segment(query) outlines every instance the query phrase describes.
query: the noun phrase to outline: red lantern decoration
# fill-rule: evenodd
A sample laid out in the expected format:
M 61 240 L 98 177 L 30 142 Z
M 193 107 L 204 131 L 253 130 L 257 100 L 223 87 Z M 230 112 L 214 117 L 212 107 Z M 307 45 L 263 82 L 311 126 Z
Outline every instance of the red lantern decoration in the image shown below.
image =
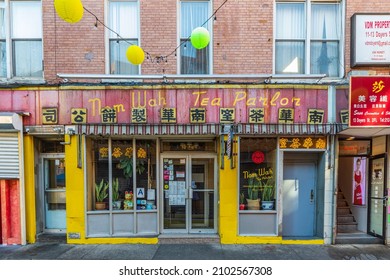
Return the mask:
M 253 151 L 252 157 L 252 161 L 257 164 L 259 164 L 263 162 L 265 157 L 264 153 L 260 151 L 255 151 L 254 153 Z

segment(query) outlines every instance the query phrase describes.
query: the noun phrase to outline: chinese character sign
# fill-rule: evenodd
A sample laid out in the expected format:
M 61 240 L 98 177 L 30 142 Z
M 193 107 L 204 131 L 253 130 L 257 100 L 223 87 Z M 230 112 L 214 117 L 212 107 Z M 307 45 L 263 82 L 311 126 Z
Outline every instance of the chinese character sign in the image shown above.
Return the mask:
M 390 125 L 390 77 L 373 76 L 371 77 L 351 77 L 350 88 L 350 114 L 349 119 L 351 127 L 365 127 L 386 126 Z

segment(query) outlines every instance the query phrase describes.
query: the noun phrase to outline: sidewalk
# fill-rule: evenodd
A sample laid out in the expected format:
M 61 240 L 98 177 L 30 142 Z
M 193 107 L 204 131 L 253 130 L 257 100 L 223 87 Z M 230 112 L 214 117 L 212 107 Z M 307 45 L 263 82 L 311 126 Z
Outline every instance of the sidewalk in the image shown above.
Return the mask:
M 102 245 L 76 245 L 52 242 L 42 242 L 23 246 L 19 245 L 0 246 L 0 260 L 390 260 L 390 247 L 385 245 L 363 245 L 359 244 L 353 245 L 242 245 L 202 244 L 160 244 L 152 245 L 130 244 Z

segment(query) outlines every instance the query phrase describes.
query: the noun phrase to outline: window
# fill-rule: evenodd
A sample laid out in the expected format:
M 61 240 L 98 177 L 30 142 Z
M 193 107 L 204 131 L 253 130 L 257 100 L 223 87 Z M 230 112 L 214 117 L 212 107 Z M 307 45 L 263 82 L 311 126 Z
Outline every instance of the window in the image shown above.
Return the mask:
M 41 1 L 10 1 L 7 6 L 5 1 L 0 1 L 0 77 L 6 78 L 17 77 L 23 77 L 38 78 L 43 76 L 43 70 L 42 31 L 42 14 Z
M 156 179 L 156 145 L 155 141 L 149 140 L 116 140 L 111 139 L 91 140 L 88 145 L 89 154 L 88 167 L 90 170 L 88 173 L 89 188 L 88 195 L 88 210 L 109 211 L 118 211 L 155 210 L 157 206 Z
M 210 43 L 206 48 L 198 50 L 194 48 L 189 40 L 192 31 L 196 28 L 202 26 L 210 31 L 210 25 L 209 23 L 202 25 L 207 22 L 210 15 L 209 9 L 209 1 L 181 1 L 180 11 L 180 74 L 210 74 Z
M 305 2 L 280 2 L 276 3 L 275 37 L 275 74 L 325 74 L 330 77 L 338 77 L 340 74 L 340 63 L 341 51 L 340 40 L 342 33 L 340 4 L 339 1 L 331 2 L 321 2 L 309 0 Z
M 131 64 L 126 57 L 126 50 L 131 44 L 135 45 L 139 45 L 139 20 L 138 1 L 109 1 L 109 27 L 117 33 L 109 31 L 109 40 L 110 74 L 122 74 L 135 75 L 139 74 L 139 66 Z M 117 34 L 121 35 L 119 38 Z
M 240 138 L 240 177 L 239 196 L 240 200 L 239 211 L 246 210 L 275 210 L 276 188 L 276 177 L 277 172 L 276 167 L 277 139 L 275 138 Z

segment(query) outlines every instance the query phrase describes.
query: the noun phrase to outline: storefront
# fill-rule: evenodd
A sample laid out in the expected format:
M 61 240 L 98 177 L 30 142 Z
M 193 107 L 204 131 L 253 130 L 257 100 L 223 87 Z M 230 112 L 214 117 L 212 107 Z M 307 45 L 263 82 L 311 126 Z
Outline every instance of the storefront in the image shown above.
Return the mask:
M 18 114 L 11 112 L 0 112 L 0 244 L 26 244 L 25 214 L 24 209 L 25 198 L 23 166 L 23 138 L 22 134 L 23 128 L 23 114 Z
M 334 109 L 338 95 L 345 96 L 345 89 L 331 86 L 283 85 L 211 85 L 122 86 L 76 87 L 64 86 L 56 90 L 42 88 L 30 94 L 41 101 L 36 109 L 34 103 L 25 103 L 22 109 L 36 114 L 26 120 L 25 137 L 26 176 L 36 178 L 29 180 L 26 201 L 27 212 L 36 213 L 27 219 L 28 242 L 35 242 L 38 233 L 66 232 L 68 243 L 157 243 L 162 238 L 173 236 L 215 237 L 222 243 L 332 243 L 333 222 L 334 159 L 335 139 L 342 116 Z
M 390 214 L 388 206 L 388 187 L 386 183 L 388 179 L 388 161 L 389 141 L 388 136 L 390 132 L 388 128 L 390 123 L 388 107 L 389 91 L 387 87 L 390 83 L 389 77 L 383 76 L 369 76 L 365 77 L 351 77 L 349 100 L 349 111 L 351 112 L 348 129 L 340 132 L 338 150 L 338 205 L 337 210 L 338 216 L 336 241 L 346 243 L 345 238 L 347 242 L 376 243 L 387 244 L 389 236 L 388 229 Z

